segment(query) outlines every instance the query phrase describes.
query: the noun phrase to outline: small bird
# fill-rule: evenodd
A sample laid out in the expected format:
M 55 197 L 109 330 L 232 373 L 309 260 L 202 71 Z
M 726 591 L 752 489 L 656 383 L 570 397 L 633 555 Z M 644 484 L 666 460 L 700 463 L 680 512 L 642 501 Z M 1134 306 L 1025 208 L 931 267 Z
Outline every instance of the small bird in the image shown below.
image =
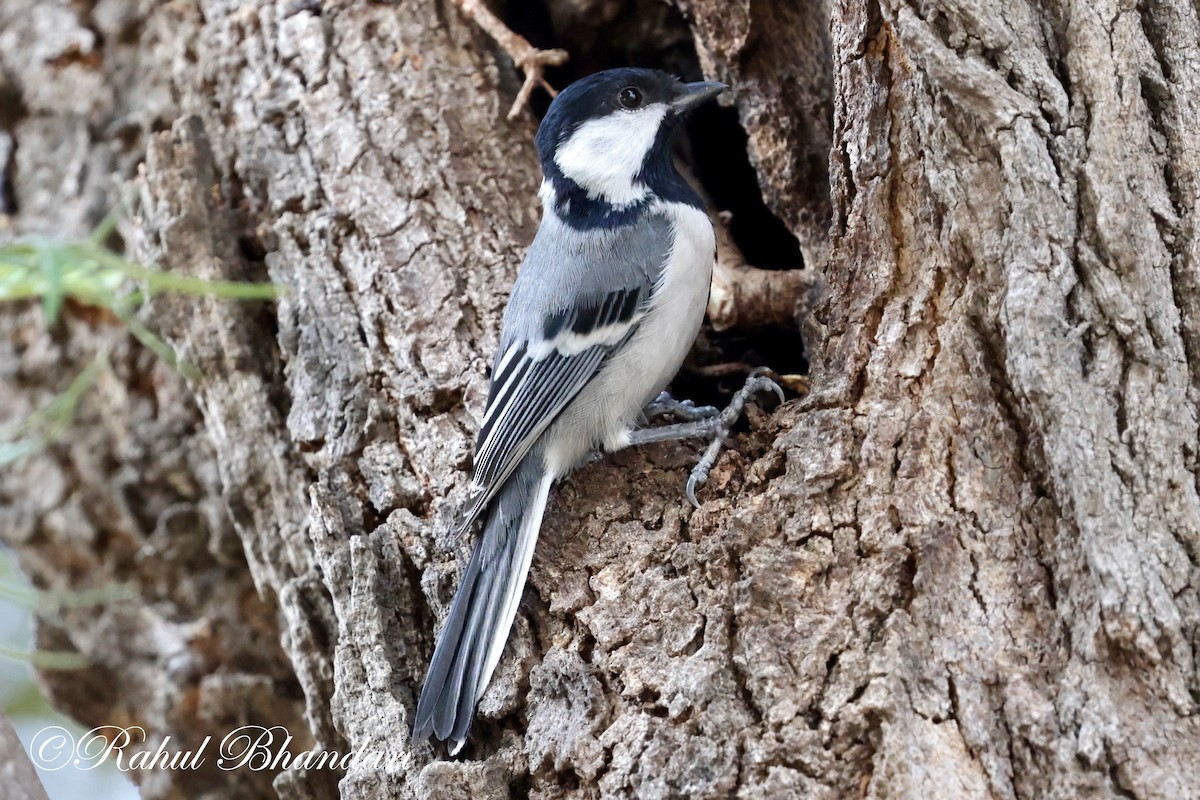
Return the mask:
M 539 193 L 543 208 L 542 222 L 516 279 L 505 313 L 485 411 L 477 439 L 471 494 L 459 525 L 464 530 L 482 517 L 483 527 L 440 633 L 415 714 L 413 738 L 448 740 L 451 756 L 463 748 L 475 709 L 501 657 L 523 590 L 551 486 L 597 450 L 614 451 L 636 444 L 693 437 L 714 437 L 708 451 L 688 481 L 687 494 L 694 504 L 695 485 L 703 483 L 725 437 L 753 392 L 780 389 L 766 377 L 754 374 L 725 411 L 673 401 L 662 392 L 681 366 L 699 330 L 707 304 L 715 255 L 715 233 L 699 196 L 673 168 L 672 139 L 686 113 L 728 88 L 716 82 L 684 83 L 661 71 L 624 68 L 595 73 L 569 86 L 552 102 L 535 139 L 544 177 Z M 685 421 L 655 428 L 641 428 L 649 413 L 669 413 Z

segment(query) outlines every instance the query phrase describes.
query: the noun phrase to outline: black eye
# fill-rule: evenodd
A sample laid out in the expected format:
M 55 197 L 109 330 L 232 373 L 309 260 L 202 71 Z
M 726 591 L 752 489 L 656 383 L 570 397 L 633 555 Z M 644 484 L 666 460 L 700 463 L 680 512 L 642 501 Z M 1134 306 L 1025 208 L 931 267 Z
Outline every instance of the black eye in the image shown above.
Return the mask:
M 633 86 L 629 86 L 620 90 L 618 94 L 618 101 L 623 108 L 630 109 L 636 109 L 642 104 L 643 96 L 640 90 Z

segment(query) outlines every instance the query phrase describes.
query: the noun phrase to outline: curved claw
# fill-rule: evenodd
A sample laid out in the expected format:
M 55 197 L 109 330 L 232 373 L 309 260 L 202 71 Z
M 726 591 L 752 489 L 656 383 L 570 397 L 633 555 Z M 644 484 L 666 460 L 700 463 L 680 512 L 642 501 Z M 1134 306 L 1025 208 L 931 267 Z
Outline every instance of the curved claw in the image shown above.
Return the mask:
M 695 491 L 697 487 L 697 478 L 694 474 L 689 476 L 686 486 L 685 494 L 687 498 L 696 509 L 700 509 L 700 505 L 695 495 Z
M 747 383 L 754 383 L 756 393 L 766 390 L 772 391 L 777 397 L 782 405 L 786 400 L 784 393 L 778 383 L 771 378 L 767 377 L 771 370 L 767 367 L 757 367 L 749 373 Z
M 769 385 L 763 388 L 772 390 L 779 400 L 782 405 L 786 400 L 783 390 L 774 380 L 768 379 Z

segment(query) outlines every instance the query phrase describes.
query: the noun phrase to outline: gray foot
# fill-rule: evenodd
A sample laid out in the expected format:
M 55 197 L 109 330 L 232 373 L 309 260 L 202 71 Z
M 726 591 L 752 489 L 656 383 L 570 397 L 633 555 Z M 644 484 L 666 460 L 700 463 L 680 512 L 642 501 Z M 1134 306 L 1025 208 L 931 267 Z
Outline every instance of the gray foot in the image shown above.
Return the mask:
M 697 406 L 692 400 L 676 400 L 667 391 L 663 391 L 643 410 L 646 418 L 652 420 L 657 418 L 670 417 L 683 421 L 694 421 L 714 417 L 719 414 L 719 409 L 712 406 Z
M 666 426 L 635 431 L 630 436 L 630 444 L 634 445 L 691 438 L 707 438 L 711 441 L 689 477 L 686 487 L 686 496 L 695 507 L 700 508 L 695 496 L 696 489 L 705 483 L 733 426 L 740 417 L 746 404 L 753 395 L 763 391 L 773 391 L 783 403 L 785 398 L 782 390 L 777 383 L 765 375 L 766 369 L 759 369 L 751 373 L 743 387 L 736 393 L 727 407 L 718 414 L 705 416 L 699 419 Z

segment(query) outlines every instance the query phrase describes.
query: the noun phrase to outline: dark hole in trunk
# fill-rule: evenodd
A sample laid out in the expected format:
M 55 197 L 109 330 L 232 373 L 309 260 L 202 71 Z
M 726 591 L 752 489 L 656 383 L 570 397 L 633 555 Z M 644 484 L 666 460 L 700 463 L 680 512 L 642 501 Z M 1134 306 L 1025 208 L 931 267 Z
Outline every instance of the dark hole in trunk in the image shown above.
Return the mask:
M 568 7 L 540 2 L 509 2 L 501 12 L 506 25 L 540 48 L 564 47 L 571 55 L 566 65 L 546 71 L 548 81 L 559 89 L 592 72 L 620 66 L 636 66 L 666 70 L 686 81 L 703 79 L 691 31 L 679 10 L 658 0 L 634 0 L 630 2 L 596 2 L 574 13 Z M 734 107 L 709 104 L 694 113 L 677 145 L 677 158 L 691 170 L 698 187 L 717 211 L 728 212 L 730 235 L 750 265 L 766 269 L 796 269 L 805 267 L 798 239 L 766 206 L 747 147 L 749 139 Z M 707 323 L 689 360 L 670 388 L 675 396 L 704 404 L 723 405 L 744 382 L 747 370 L 764 365 L 782 374 L 807 374 L 808 363 L 798 327 L 715 333 Z M 552 100 L 541 91 L 535 92 L 530 107 L 540 119 Z

